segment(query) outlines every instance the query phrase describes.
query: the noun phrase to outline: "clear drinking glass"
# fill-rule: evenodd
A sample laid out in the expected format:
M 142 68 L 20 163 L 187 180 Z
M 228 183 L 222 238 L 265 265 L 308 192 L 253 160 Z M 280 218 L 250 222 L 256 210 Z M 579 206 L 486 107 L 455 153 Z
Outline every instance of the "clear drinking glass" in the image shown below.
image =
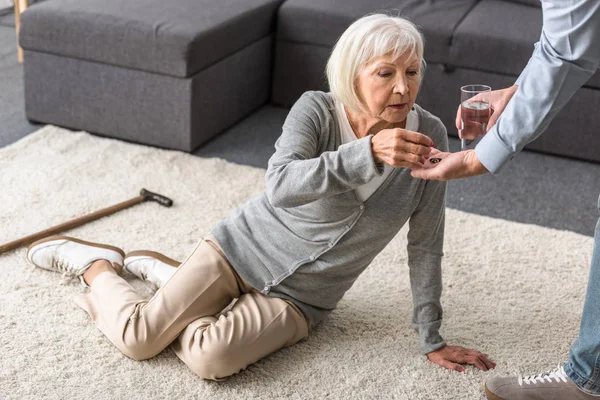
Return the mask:
M 476 84 L 461 86 L 461 129 L 464 133 L 466 127 L 470 132 L 474 129 L 482 129 L 481 135 L 485 134 L 490 115 L 489 93 L 491 92 L 491 86 Z M 467 139 L 462 137 L 461 142 L 461 150 L 465 150 L 476 138 Z

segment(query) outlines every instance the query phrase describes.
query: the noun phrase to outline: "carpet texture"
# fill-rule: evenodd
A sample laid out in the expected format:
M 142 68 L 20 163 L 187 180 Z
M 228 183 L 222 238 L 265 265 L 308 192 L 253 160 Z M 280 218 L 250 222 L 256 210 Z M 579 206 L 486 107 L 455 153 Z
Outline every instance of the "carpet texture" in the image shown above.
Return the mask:
M 168 349 L 149 361 L 137 362 L 127 358 L 109 343 L 71 299 L 85 288 L 65 281 L 60 275 L 31 267 L 26 261 L 24 248 L 0 256 L 0 399 L 124 399 L 141 398 L 210 399 L 481 399 L 483 381 L 492 374 L 539 373 L 565 359 L 570 345 L 577 335 L 592 247 L 592 238 L 575 233 L 504 221 L 447 209 L 443 304 L 446 312 L 442 333 L 449 344 L 473 347 L 488 354 L 499 364 L 494 372 L 482 372 L 470 367 L 462 374 L 439 368 L 417 352 L 417 337 L 410 325 L 412 304 L 406 262 L 406 227 L 383 251 L 349 291 L 329 319 L 315 329 L 309 340 L 271 355 L 223 383 L 206 382 L 197 377 Z M 198 240 L 235 207 L 264 189 L 264 170 L 173 151 L 160 150 L 48 126 L 0 151 L 0 244 L 136 196 L 142 187 L 172 197 L 175 203 L 169 210 L 154 203 L 142 204 L 68 232 L 71 236 L 120 246 L 126 251 L 150 248 L 182 261 Z M 150 288 L 128 276 L 135 288 L 150 296 Z

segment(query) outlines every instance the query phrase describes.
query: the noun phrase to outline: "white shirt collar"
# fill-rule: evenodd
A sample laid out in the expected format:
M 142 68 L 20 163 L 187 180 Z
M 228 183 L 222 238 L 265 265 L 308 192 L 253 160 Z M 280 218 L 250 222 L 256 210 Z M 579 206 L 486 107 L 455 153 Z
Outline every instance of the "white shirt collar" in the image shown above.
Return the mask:
M 335 110 L 339 120 L 341 134 L 342 144 L 350 142 L 357 139 L 357 138 L 350 124 L 343 104 L 339 101 L 335 101 Z M 409 112 L 407 116 L 406 125 L 406 130 L 414 131 L 418 131 L 419 127 L 419 120 L 418 115 L 414 107 Z

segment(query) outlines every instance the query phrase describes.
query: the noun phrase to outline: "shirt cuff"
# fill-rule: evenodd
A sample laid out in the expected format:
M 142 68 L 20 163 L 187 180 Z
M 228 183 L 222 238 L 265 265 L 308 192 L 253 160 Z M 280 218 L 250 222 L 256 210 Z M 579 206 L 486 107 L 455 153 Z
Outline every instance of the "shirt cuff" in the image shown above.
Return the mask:
M 372 150 L 372 140 L 374 135 L 369 135 L 366 137 L 358 140 L 363 140 L 368 141 L 369 145 L 368 153 L 370 162 L 374 165 L 377 175 L 380 176 L 384 173 L 384 163 L 378 162 L 375 159 Z
M 444 340 L 439 333 L 439 330 L 441 326 L 442 321 L 441 319 L 436 321 L 425 323 L 417 324 L 413 323 L 413 328 L 418 332 L 419 338 L 419 347 L 422 354 L 426 354 L 439 349 L 447 345 Z
M 337 150 L 342 157 L 343 163 L 341 166 L 349 175 L 349 179 L 355 182 L 359 182 L 360 185 L 367 183 L 377 176 L 383 175 L 383 166 L 380 167 L 374 158 L 372 151 L 372 147 L 371 143 L 372 135 L 340 145 Z
M 494 174 L 499 173 L 504 167 L 517 153 L 505 145 L 499 136 L 496 129 L 493 129 L 485 135 L 480 141 L 475 148 L 475 152 L 478 159 L 488 171 Z

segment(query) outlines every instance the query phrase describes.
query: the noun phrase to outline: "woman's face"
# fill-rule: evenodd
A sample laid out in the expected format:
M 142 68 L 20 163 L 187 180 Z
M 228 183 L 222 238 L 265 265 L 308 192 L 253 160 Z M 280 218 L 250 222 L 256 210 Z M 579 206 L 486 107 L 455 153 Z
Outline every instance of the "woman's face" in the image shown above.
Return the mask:
M 415 101 L 419 89 L 421 60 L 407 53 L 395 59 L 390 55 L 374 59 L 364 67 L 357 80 L 357 87 L 360 98 L 363 104 L 367 109 L 370 116 L 384 120 L 390 123 L 398 123 L 405 120 Z

